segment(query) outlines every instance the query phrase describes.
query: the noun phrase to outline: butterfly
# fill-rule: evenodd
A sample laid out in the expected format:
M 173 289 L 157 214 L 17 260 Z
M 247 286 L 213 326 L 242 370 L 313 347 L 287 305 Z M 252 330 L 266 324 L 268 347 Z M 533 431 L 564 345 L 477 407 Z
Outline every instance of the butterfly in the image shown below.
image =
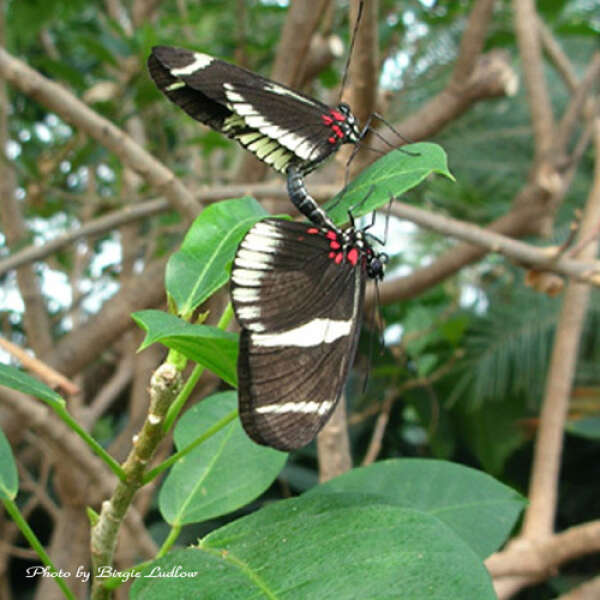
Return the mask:
M 234 311 L 241 328 L 238 367 L 239 414 L 246 433 L 257 443 L 287 451 L 299 448 L 309 443 L 329 419 L 341 395 L 356 351 L 362 318 L 366 279 L 382 280 L 387 255 L 375 252 L 365 230 L 352 225 L 343 231 L 273 218 L 269 218 L 255 224 L 241 241 L 233 262 L 231 280 L 231 294 Z
M 206 54 L 169 46 L 155 46 L 148 59 L 149 72 L 157 87 L 172 101 L 192 117 L 213 129 L 235 140 L 266 164 L 287 176 L 288 191 L 293 204 L 315 224 L 335 229 L 334 224 L 308 193 L 303 182 L 303 176 L 309 173 L 346 143 L 358 144 L 367 131 L 361 129 L 348 104 L 340 103 L 334 107 L 329 107 L 315 99 L 252 72 Z

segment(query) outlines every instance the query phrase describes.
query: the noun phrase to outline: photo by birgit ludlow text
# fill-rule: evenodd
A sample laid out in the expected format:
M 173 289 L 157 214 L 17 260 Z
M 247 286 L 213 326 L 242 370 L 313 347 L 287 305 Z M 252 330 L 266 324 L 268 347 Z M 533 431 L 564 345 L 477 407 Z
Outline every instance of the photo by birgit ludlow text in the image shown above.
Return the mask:
M 143 578 L 193 578 L 198 575 L 198 571 L 186 571 L 182 566 L 176 565 L 167 570 L 160 567 L 156 566 L 146 573 L 139 572 L 134 569 L 121 571 L 109 566 L 101 567 L 98 572 L 97 578 L 117 578 L 125 582 L 130 579 Z M 76 571 L 69 571 L 64 569 L 54 570 L 46 566 L 40 565 L 27 567 L 24 574 L 28 578 L 38 577 L 51 578 L 59 577 L 64 578 L 69 578 L 73 577 L 86 582 L 91 578 L 91 571 L 80 564 Z

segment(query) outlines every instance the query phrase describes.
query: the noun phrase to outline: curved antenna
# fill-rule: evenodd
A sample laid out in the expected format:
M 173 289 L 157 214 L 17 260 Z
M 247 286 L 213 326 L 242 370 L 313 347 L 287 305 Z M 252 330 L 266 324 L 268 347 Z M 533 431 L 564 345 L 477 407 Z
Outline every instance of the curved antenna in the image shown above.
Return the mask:
M 349 68 L 350 62 L 352 55 L 355 43 L 357 33 L 363 10 L 364 0 L 360 0 L 358 8 L 358 12 L 353 31 L 352 36 L 351 43 L 347 58 L 342 81 L 340 89 L 339 97 L 339 101 L 341 101 L 342 95 L 346 84 Z

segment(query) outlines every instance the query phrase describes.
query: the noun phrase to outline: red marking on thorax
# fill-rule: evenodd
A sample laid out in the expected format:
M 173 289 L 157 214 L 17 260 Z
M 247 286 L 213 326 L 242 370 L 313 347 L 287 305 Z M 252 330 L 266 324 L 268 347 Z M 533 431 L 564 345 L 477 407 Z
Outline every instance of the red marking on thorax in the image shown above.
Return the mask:
M 331 128 L 337 136 L 339 138 L 343 138 L 344 136 L 344 134 L 340 127 L 336 125 L 332 125 Z
M 359 253 L 357 249 L 358 248 L 352 248 L 347 252 L 347 257 L 350 263 L 354 266 L 356 266 L 359 257 Z
M 339 112 L 335 110 L 331 110 L 330 113 L 332 117 L 336 120 L 340 122 L 342 122 L 346 120 L 346 117 L 342 114 Z

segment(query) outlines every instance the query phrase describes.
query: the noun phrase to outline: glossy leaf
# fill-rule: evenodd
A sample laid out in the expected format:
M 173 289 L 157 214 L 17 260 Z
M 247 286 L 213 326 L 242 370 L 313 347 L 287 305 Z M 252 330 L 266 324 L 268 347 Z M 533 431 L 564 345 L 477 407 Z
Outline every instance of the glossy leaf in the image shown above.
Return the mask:
M 255 199 L 246 197 L 216 203 L 203 210 L 189 229 L 179 250 L 170 257 L 166 271 L 166 285 L 169 295 L 175 300 L 179 314 L 185 317 L 228 281 L 230 265 L 241 239 L 252 225 L 268 214 Z
M 352 494 L 331 494 L 317 497 L 301 497 L 275 503 L 215 531 L 203 538 L 197 547 L 175 552 L 151 564 L 134 583 L 131 592 L 132 599 L 159 600 L 169 597 L 209 600 L 227 598 L 244 599 L 297 600 L 332 598 L 339 600 L 373 599 L 446 600 L 453 598 L 492 600 L 496 598 L 489 576 L 480 559 L 458 536 L 435 517 L 412 509 L 385 503 L 365 501 L 364 496 Z M 172 569 L 179 570 L 179 576 L 156 578 Z M 183 578 L 181 571 L 191 574 Z
M 312 496 L 343 492 L 359 492 L 377 497 L 378 501 L 415 509 L 439 518 L 473 549 L 481 558 L 485 558 L 497 549 L 508 537 L 525 503 L 525 499 L 515 491 L 482 472 L 453 463 L 430 459 L 393 459 L 375 463 L 367 467 L 354 469 L 309 491 L 305 495 Z
M 147 333 L 139 349 L 142 350 L 152 344 L 158 342 L 169 348 L 176 350 L 188 358 L 209 369 L 232 386 L 237 386 L 237 373 L 236 369 L 238 348 L 238 335 L 211 326 L 190 324 L 175 316 L 156 310 L 138 311 L 131 316 Z
M 417 143 L 390 152 L 378 160 L 351 182 L 347 189 L 343 190 L 323 206 L 335 223 L 346 223 L 349 209 L 355 218 L 370 213 L 376 209 L 385 205 L 408 190 L 416 186 L 433 172 L 454 179 L 448 168 L 446 154 L 440 146 L 430 143 Z
M 204 521 L 230 512 L 252 501 L 271 485 L 285 464 L 287 454 L 256 444 L 250 440 L 241 427 L 240 420 L 236 419 L 181 459 L 171 470 L 160 491 L 159 504 L 161 515 L 172 525 L 180 525 Z M 177 424 L 174 435 L 176 447 L 180 450 L 190 444 L 209 427 L 237 408 L 237 393 L 225 392 L 207 398 L 187 411 Z

